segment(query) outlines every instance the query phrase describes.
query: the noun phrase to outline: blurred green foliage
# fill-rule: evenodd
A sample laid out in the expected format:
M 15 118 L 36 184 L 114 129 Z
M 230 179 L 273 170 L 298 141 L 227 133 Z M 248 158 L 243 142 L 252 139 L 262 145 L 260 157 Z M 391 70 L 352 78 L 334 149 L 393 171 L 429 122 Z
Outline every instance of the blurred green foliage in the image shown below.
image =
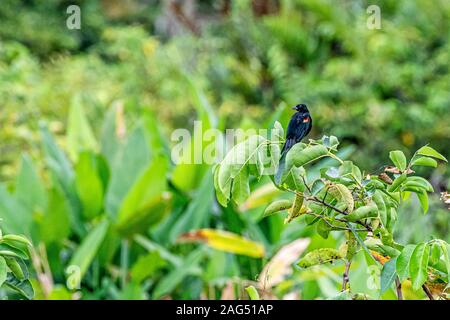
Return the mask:
M 277 195 L 260 181 L 252 183 L 252 191 L 262 188 L 267 197 L 255 207 L 223 208 L 215 202 L 209 166 L 175 166 L 154 161 L 169 156 L 171 131 L 175 128 L 192 128 L 193 120 L 209 118 L 209 125 L 221 128 L 270 128 L 276 119 L 285 127 L 291 114 L 290 106 L 301 101 L 309 105 L 314 119 L 313 138 L 332 133 L 340 138 L 343 145 L 356 147 L 352 159 L 375 173 L 388 158 L 387 150 L 403 150 L 406 154 L 429 142 L 448 158 L 450 154 L 450 56 L 450 5 L 448 1 L 374 1 L 381 9 L 382 29 L 370 31 L 366 26 L 368 1 L 282 0 L 267 14 L 258 12 L 247 0 L 234 1 L 227 10 L 221 10 L 225 1 L 198 1 L 193 31 L 159 1 L 80 1 L 82 30 L 67 30 L 66 25 L 66 7 L 72 2 L 63 0 L 27 1 L 2 0 L 0 8 L 0 180 L 4 186 L 1 195 L 8 205 L 0 213 L 3 218 L 8 214 L 25 220 L 2 221 L 2 226 L 10 224 L 11 231 L 31 235 L 43 268 L 34 272 L 55 281 L 50 289 L 34 283 L 38 298 L 65 298 L 73 296 L 64 287 L 70 276 L 65 270 L 71 260 L 80 263 L 80 250 L 98 249 L 87 266 L 83 261 L 82 298 L 157 298 L 169 294 L 175 298 L 219 298 L 226 293 L 237 299 L 236 292 L 259 274 L 266 261 L 212 250 L 195 249 L 193 244 L 177 244 L 176 239 L 184 232 L 201 228 L 224 229 L 264 244 L 268 258 L 284 245 L 300 237 L 311 237 L 309 249 L 325 246 L 333 248 L 340 239 L 320 239 L 312 229 L 297 223 L 284 227 L 282 219 L 275 216 L 260 222 L 260 215 L 266 204 Z M 433 215 L 421 216 L 419 203 L 412 199 L 399 214 L 399 225 L 409 225 L 395 231 L 404 244 L 428 240 L 430 235 L 448 240 L 449 223 L 448 212 L 436 198 L 429 203 Z M 339 284 L 342 265 L 294 273 L 276 287 L 274 294 L 279 297 L 298 289 L 301 298 L 333 297 Z M 430 176 L 436 191 L 447 187 L 448 171 L 442 165 Z M 148 205 L 148 193 L 154 201 L 150 205 L 165 204 L 156 210 L 158 216 L 129 218 Z M 145 187 L 145 170 L 165 173 L 166 180 L 161 176 L 156 190 Z M 356 288 L 365 275 L 362 267 L 350 280 Z M 149 132 L 158 132 L 157 144 L 148 150 Z M 101 243 L 100 247 L 84 245 L 86 238 Z M 122 220 L 119 236 L 110 230 Z M 122 126 L 118 133 L 104 133 L 117 125 Z M 148 226 L 143 221 L 152 225 L 150 233 L 140 229 Z M 181 273 L 176 273 L 180 265 L 187 265 Z M 47 258 L 50 271 L 44 267 Z

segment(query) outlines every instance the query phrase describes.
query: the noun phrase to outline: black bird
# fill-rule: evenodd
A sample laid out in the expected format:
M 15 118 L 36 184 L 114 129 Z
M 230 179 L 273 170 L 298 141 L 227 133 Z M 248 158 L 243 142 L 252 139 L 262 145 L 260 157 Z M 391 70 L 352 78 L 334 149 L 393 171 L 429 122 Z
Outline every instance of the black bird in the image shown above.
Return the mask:
M 312 126 L 312 119 L 308 109 L 305 104 L 299 104 L 292 108 L 297 111 L 292 117 L 289 123 L 286 134 L 286 140 L 284 145 L 281 151 L 281 157 L 279 162 L 279 166 L 276 174 L 275 179 L 276 184 L 280 184 L 282 175 L 284 170 L 285 166 L 286 155 L 291 148 L 296 144 L 300 142 L 304 137 L 308 135 L 311 130 Z

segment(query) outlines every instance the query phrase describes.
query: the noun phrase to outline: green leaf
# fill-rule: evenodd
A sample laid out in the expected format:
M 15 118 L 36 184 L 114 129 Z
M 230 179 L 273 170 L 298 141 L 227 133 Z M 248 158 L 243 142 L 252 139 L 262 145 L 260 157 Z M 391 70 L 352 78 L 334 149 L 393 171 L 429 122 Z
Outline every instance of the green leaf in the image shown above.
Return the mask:
M 396 270 L 400 280 L 401 282 L 409 277 L 409 267 L 410 261 L 412 254 L 416 247 L 415 245 L 406 245 L 403 249 L 401 253 L 397 258 L 396 263 Z
M 265 209 L 264 213 L 264 217 L 266 217 L 284 210 L 286 210 L 292 207 L 294 201 L 285 199 L 286 200 L 278 200 L 272 203 Z
M 438 264 L 441 254 L 440 245 L 436 242 L 435 242 L 431 244 L 430 243 L 431 247 L 430 259 L 429 263 L 432 265 Z
M 145 132 L 142 127 L 138 127 L 133 131 L 124 144 L 117 152 L 113 162 L 109 163 L 111 170 L 111 179 L 108 187 L 105 206 L 106 211 L 110 216 L 115 218 L 125 197 L 137 180 L 148 167 L 151 159 L 151 155 L 145 135 Z
M 25 263 L 20 258 L 6 257 L 5 258 L 6 263 L 11 271 L 17 279 L 21 281 L 27 278 L 28 278 L 28 272 Z
M 1 255 L 0 258 L 0 288 L 6 280 L 7 276 L 7 265 L 5 260 Z
M 430 246 L 426 243 L 422 243 L 417 245 L 413 252 L 411 256 L 409 268 L 413 289 L 416 290 L 420 289 L 422 285 L 427 281 L 428 275 L 427 269 L 428 267 Z
M 438 163 L 437 162 L 437 161 L 432 158 L 426 157 L 417 157 L 416 159 L 412 161 L 412 166 L 423 166 L 432 167 L 436 168 Z
M 129 191 L 124 200 L 120 208 L 116 224 L 119 231 L 124 234 L 147 231 L 148 227 L 160 221 L 167 214 L 171 200 L 171 194 L 167 192 L 167 183 L 166 179 L 167 165 L 167 160 L 163 157 L 155 157 L 149 166 L 139 178 Z
M 375 192 L 372 197 L 372 199 L 376 205 L 378 210 L 379 216 L 383 226 L 386 226 L 388 221 L 387 216 L 387 207 L 385 202 L 384 199 L 382 191 L 378 190 L 375 190 Z
M 246 291 L 249 296 L 250 300 L 260 300 L 260 297 L 258 292 L 254 286 L 250 286 L 245 288 Z
M 447 163 L 447 159 L 441 154 L 432 148 L 428 146 L 424 146 L 417 151 L 417 154 L 432 157 L 441 160 L 446 161 Z
M 7 286 L 16 291 L 27 299 L 31 300 L 34 296 L 34 291 L 32 286 L 29 280 L 28 279 L 21 281 L 10 274 L 9 274 L 5 283 Z
M 109 225 L 108 221 L 105 219 L 95 226 L 83 240 L 79 246 L 74 253 L 68 265 L 71 266 L 78 266 L 80 269 L 80 276 L 82 279 L 87 270 L 92 262 L 98 251 L 98 250 L 104 239 Z
M 27 208 L 33 211 L 41 211 L 45 209 L 46 205 L 47 197 L 45 189 L 34 165 L 31 159 L 25 154 L 22 158 L 21 167 L 19 173 L 17 177 L 16 182 L 15 194 L 18 200 L 22 202 Z
M 4 230 L 9 233 L 29 234 L 32 222 L 32 212 L 25 207 L 15 196 L 9 193 L 6 189 L 4 185 L 0 184 L 0 219 Z
M 391 286 L 394 281 L 397 274 L 396 273 L 396 264 L 397 258 L 393 258 L 384 264 L 381 274 L 381 280 L 380 278 L 381 287 L 381 294 L 382 294 L 388 290 Z
M 87 150 L 95 151 L 97 148 L 97 143 L 95 137 L 87 119 L 81 100 L 81 96 L 77 95 L 73 98 L 69 113 L 68 121 L 67 138 L 67 148 L 71 158 L 75 163 L 77 160 L 78 154 L 80 151 Z
M 8 243 L 9 242 L 15 243 L 13 242 L 21 243 L 27 246 L 32 246 L 32 244 L 26 237 L 18 235 L 10 234 L 8 234 L 1 237 L 0 235 L 0 243 L 4 242 Z
M 416 193 L 416 194 L 418 198 L 422 208 L 425 214 L 428 212 L 429 207 L 428 200 L 428 196 L 426 192 L 421 192 L 423 193 Z
M 328 155 L 329 154 L 328 150 L 325 146 L 321 145 L 314 145 L 312 146 L 308 146 L 303 149 L 299 151 L 293 148 L 288 152 L 287 157 L 286 164 L 287 162 L 287 169 L 291 163 L 297 167 L 303 166 L 309 163 L 317 160 Z
M 104 193 L 102 180 L 99 175 L 97 160 L 96 156 L 90 152 L 81 152 L 78 158 L 78 162 L 75 168 L 76 173 L 76 177 L 75 181 L 77 193 L 82 203 L 83 209 L 84 218 L 91 219 L 100 213 L 103 207 L 103 195 Z
M 140 256 L 136 263 L 135 263 L 131 269 L 131 278 L 133 282 L 140 283 L 144 280 L 152 275 L 167 264 L 165 260 L 163 259 L 157 251 L 153 251 L 146 255 Z
M 403 173 L 403 174 L 399 176 L 394 180 L 392 184 L 388 189 L 389 192 L 396 192 L 399 188 L 404 181 L 405 183 L 405 181 L 407 177 L 406 173 Z
M 339 251 L 333 248 L 320 248 L 312 251 L 308 253 L 298 262 L 298 266 L 303 268 L 307 268 L 315 265 L 327 263 L 344 258 Z
M 444 241 L 440 240 L 439 243 L 441 250 L 445 263 L 447 271 L 447 275 L 448 283 L 450 283 L 450 262 L 449 251 L 448 249 L 449 245 Z
M 221 230 L 209 229 L 200 229 L 185 234 L 180 237 L 180 240 L 189 242 L 194 241 L 200 241 L 217 250 L 243 255 L 256 258 L 262 258 L 265 254 L 265 247 L 261 244 L 245 238 L 233 233 Z
M 268 142 L 266 139 L 258 135 L 254 135 L 233 147 L 227 154 L 224 159 L 217 168 L 216 177 L 216 189 L 218 194 L 218 199 L 223 206 L 226 206 L 232 195 L 237 204 L 242 204 L 249 195 L 248 179 L 245 179 L 249 175 L 245 172 L 251 164 L 256 165 L 260 161 L 258 157 L 258 149 Z M 232 193 L 234 183 L 238 184 Z
M 318 223 L 316 225 L 316 230 L 317 232 L 322 238 L 327 239 L 330 231 L 331 231 L 331 227 L 326 223 L 324 219 L 320 219 Z
M 409 185 L 412 186 L 416 186 L 421 187 L 427 191 L 428 192 L 434 192 L 434 190 L 430 182 L 423 178 L 418 176 L 410 176 L 412 177 L 408 177 L 405 184 L 405 187 Z
M 391 159 L 394 164 L 400 171 L 404 171 L 406 169 L 407 163 L 406 157 L 402 151 L 397 150 L 395 151 L 391 151 L 389 154 L 390 159 Z
M 69 236 L 71 231 L 70 220 L 70 211 L 69 204 L 62 191 L 56 185 L 49 193 L 48 205 L 43 216 L 41 221 L 39 221 L 39 228 L 41 240 L 48 244 L 61 242 Z
M 351 222 L 355 222 L 366 218 L 377 217 L 378 215 L 377 207 L 374 205 L 368 205 L 366 206 L 360 207 L 358 208 L 348 215 L 344 216 L 344 220 Z
M 354 200 L 351 192 L 345 185 L 341 184 L 332 184 L 332 185 L 328 187 L 327 192 L 328 193 L 327 200 L 329 196 L 336 200 L 336 207 L 340 209 L 349 213 L 353 212 L 354 206 Z

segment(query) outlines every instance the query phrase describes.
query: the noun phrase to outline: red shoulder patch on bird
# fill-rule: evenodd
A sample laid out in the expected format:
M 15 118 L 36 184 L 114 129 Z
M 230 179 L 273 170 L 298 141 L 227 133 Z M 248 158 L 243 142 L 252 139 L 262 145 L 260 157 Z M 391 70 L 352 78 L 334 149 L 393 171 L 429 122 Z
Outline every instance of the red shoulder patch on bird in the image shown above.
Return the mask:
M 303 120 L 303 123 L 307 123 L 311 120 L 310 119 L 309 117 L 305 117 Z

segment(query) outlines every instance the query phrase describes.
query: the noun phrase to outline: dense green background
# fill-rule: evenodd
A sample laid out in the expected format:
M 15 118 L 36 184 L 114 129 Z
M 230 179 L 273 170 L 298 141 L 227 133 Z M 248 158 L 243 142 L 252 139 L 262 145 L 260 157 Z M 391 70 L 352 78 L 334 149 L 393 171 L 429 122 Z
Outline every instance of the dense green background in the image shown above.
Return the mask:
M 313 139 L 332 134 L 339 138 L 349 157 L 372 174 L 388 163 L 388 150 L 399 149 L 409 155 L 427 142 L 450 158 L 450 25 L 450 3 L 446 1 L 333 1 L 329 0 L 235 1 L 228 7 L 225 1 L 187 1 L 179 8 L 186 13 L 182 17 L 173 13 L 173 7 L 158 1 L 78 1 L 82 14 L 82 30 L 67 30 L 66 9 L 71 0 L 27 1 L 3 0 L 0 9 L 0 213 L 6 231 L 28 234 L 38 249 L 37 255 L 50 265 L 43 271 L 55 284 L 44 290 L 38 280 L 34 281 L 38 298 L 65 298 L 73 294 L 66 290 L 64 269 L 88 235 L 102 235 L 104 220 L 114 224 L 122 201 L 148 166 L 154 165 L 159 156 L 168 160 L 171 145 L 170 134 L 174 128 L 192 129 L 194 119 L 217 120 L 219 128 L 268 128 L 277 118 L 285 127 L 292 111 L 288 108 L 300 101 L 309 104 L 314 120 Z M 282 246 L 301 236 L 312 236 L 310 248 L 334 244 L 342 239 L 321 239 L 300 222 L 284 227 L 281 217 L 260 220 L 265 203 L 253 209 L 221 208 L 214 199 L 210 169 L 206 166 L 177 167 L 165 161 L 162 178 L 150 176 L 160 182 L 160 195 L 167 196 L 158 212 L 163 217 L 145 225 L 138 239 L 132 222 L 119 234 L 110 227 L 99 251 L 89 259 L 82 285 L 81 298 L 159 298 L 168 295 L 174 298 L 220 298 L 228 283 L 235 284 L 234 298 L 245 296 L 242 288 L 255 279 L 268 259 Z M 196 245 L 178 244 L 175 239 L 183 232 L 201 227 L 225 229 L 263 243 L 267 250 L 266 260 L 256 259 L 209 250 L 200 252 Z M 429 215 L 423 216 L 415 199 L 405 203 L 397 233 L 398 241 L 404 243 L 426 240 L 433 236 L 450 241 L 448 212 L 436 194 Z M 305 272 L 297 271 L 271 292 L 279 298 L 290 292 L 303 299 L 333 296 L 338 288 L 342 266 L 338 265 Z M 444 165 L 420 173 L 430 178 L 437 192 L 448 188 L 449 170 Z M 368 30 L 366 7 L 377 3 L 381 7 L 382 26 L 381 30 Z M 97 197 L 83 194 L 83 185 L 90 189 L 96 182 L 99 186 Z M 119 136 L 113 127 L 125 122 L 128 138 Z M 92 130 L 76 116 L 83 109 Z M 16 227 L 9 225 L 6 217 L 19 216 Z M 364 276 L 365 268 L 356 268 L 354 279 Z M 175 270 L 186 263 L 192 263 L 181 275 Z M 253 183 L 252 190 L 259 188 L 265 181 Z M 190 14 L 186 3 L 196 4 Z M 88 180 L 93 174 L 99 179 L 95 182 Z

